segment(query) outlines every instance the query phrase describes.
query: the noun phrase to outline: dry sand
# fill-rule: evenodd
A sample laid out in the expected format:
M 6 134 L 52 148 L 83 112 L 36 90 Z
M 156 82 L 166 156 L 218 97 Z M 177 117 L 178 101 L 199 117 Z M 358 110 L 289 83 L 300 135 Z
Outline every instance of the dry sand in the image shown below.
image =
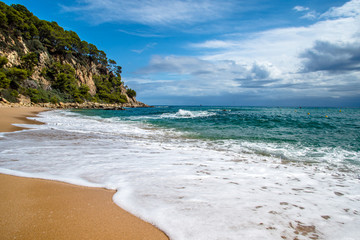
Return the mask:
M 34 116 L 37 114 L 42 111 L 43 111 L 47 110 L 45 108 L 37 107 L 14 107 L 0 106 L 0 132 L 8 132 L 22 130 L 23 128 L 11 125 L 14 124 L 40 124 L 42 123 L 32 120 L 26 118 L 28 117 Z
M 154 240 L 169 239 L 166 235 L 154 226 L 136 217 L 125 211 L 113 203 L 112 198 L 115 191 L 110 190 L 77 186 L 59 182 L 38 179 L 24 178 L 0 174 L 0 211 L 1 215 L 0 220 L 0 239 L 88 239 Z M 24 117 L 33 115 L 46 109 L 36 108 L 12 108 L 0 107 L 0 132 L 19 130 L 22 128 L 11 126 L 11 123 L 34 123 L 34 121 L 28 120 Z

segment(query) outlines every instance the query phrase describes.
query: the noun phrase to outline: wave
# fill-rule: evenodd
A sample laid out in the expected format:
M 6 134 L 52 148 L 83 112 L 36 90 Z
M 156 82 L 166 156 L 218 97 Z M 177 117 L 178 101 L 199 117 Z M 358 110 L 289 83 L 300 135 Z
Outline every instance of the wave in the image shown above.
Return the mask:
M 213 112 L 203 111 L 191 111 L 180 109 L 175 113 L 165 113 L 160 116 L 162 118 L 199 118 L 208 117 L 216 115 L 217 114 Z

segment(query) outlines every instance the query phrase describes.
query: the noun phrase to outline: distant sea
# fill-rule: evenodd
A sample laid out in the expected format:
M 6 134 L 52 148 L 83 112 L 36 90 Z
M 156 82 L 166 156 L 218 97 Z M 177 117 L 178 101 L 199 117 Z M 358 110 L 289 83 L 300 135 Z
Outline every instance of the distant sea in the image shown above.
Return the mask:
M 33 129 L 0 134 L 0 173 L 57 180 L 82 185 L 117 189 L 114 199 L 116 204 L 160 228 L 174 240 L 277 239 L 360 239 L 360 108 L 305 108 L 157 106 L 153 108 L 139 108 L 122 111 L 102 110 L 56 110 L 41 113 L 36 119 L 47 124 L 33 125 Z

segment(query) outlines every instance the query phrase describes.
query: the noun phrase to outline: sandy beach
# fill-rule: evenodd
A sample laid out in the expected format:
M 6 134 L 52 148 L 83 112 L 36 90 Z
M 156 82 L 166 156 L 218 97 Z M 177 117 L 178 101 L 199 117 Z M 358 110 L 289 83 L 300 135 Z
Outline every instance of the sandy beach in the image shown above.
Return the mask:
M 115 191 L 110 190 L 77 186 L 59 182 L 38 179 L 24 178 L 0 174 L 0 195 L 2 198 L 0 202 L 0 210 L 1 214 L 0 223 L 0 235 L 1 239 L 114 239 L 131 240 L 142 239 L 153 240 L 168 239 L 166 235 L 154 226 L 134 216 L 120 208 L 112 201 L 112 197 Z M 0 132 L 8 132 L 22 129 L 14 126 L 10 123 L 29 123 L 33 124 L 37 122 L 25 118 L 32 116 L 47 109 L 43 108 L 20 108 L 0 107 Z
M 27 117 L 35 116 L 37 114 L 42 111 L 46 111 L 47 109 L 46 108 L 36 107 L 18 107 L 0 106 L 0 132 L 9 132 L 16 131 L 24 129 L 23 128 L 12 125 L 13 124 L 40 124 L 42 123 L 32 120 L 28 119 Z

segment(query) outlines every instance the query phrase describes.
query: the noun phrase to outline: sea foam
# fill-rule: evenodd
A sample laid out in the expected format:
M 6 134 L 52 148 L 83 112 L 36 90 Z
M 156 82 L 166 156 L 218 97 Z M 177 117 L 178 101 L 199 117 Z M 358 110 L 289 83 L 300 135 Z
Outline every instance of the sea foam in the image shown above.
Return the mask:
M 212 116 L 217 114 L 216 113 L 207 111 L 189 111 L 187 110 L 179 109 L 178 112 L 174 113 L 165 113 L 160 116 L 162 118 L 199 118 Z

